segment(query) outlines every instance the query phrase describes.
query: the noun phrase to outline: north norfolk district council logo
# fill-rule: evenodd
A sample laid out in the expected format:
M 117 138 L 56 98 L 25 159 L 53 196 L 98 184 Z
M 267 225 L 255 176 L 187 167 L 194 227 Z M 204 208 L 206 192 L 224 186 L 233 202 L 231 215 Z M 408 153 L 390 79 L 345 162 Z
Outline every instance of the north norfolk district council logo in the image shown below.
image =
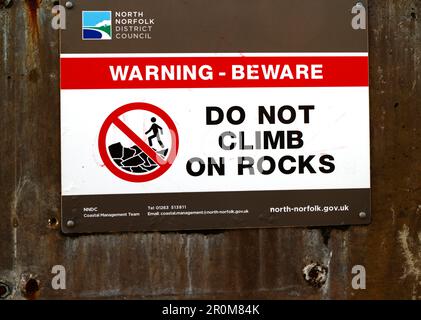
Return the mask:
M 112 11 L 82 11 L 82 40 L 112 40 Z

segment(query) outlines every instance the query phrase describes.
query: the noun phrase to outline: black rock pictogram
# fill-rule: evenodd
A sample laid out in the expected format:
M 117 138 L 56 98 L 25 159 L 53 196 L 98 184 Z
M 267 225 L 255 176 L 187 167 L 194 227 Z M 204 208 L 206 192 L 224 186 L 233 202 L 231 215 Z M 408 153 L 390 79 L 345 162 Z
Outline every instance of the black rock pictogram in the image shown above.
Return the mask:
M 115 143 L 108 147 L 109 152 L 115 164 L 123 170 L 133 173 L 147 173 L 152 171 L 159 166 L 150 158 L 136 145 L 130 148 L 123 147 L 122 143 Z M 165 156 L 168 150 L 164 150 Z

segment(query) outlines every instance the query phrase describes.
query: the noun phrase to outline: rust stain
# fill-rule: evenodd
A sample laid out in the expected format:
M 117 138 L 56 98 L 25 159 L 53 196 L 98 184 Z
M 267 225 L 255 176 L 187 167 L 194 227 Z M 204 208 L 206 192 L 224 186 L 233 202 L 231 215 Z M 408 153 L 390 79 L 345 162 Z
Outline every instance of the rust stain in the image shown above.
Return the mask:
M 328 272 L 328 268 L 320 264 L 316 263 L 311 263 L 303 268 L 303 276 L 306 282 L 312 286 L 316 288 L 320 288 L 326 283 L 327 279 Z
M 36 279 L 36 276 L 32 274 L 28 274 L 26 273 L 21 275 L 21 281 L 20 286 L 21 292 L 24 297 L 29 300 L 35 300 L 39 298 L 40 292 L 40 281 Z
M 42 0 L 25 0 L 25 2 L 27 9 L 29 17 L 29 26 L 31 31 L 32 29 L 33 33 L 33 34 L 38 35 L 39 31 L 38 20 L 38 11 L 40 7 Z

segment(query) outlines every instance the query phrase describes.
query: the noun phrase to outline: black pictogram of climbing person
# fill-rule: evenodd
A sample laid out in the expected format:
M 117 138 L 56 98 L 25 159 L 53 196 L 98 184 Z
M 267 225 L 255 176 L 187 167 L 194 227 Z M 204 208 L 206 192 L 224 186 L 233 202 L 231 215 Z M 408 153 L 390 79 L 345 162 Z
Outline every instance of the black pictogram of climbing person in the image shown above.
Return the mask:
M 156 123 L 156 119 L 157 118 L 153 117 L 151 119 L 152 124 L 149 130 L 144 133 L 147 135 L 151 132 L 152 132 L 152 134 L 148 139 L 149 144 L 152 148 L 153 144 L 153 141 L 155 138 L 161 147 L 162 148 L 164 148 L 164 145 L 160 137 L 163 133 L 163 129 Z

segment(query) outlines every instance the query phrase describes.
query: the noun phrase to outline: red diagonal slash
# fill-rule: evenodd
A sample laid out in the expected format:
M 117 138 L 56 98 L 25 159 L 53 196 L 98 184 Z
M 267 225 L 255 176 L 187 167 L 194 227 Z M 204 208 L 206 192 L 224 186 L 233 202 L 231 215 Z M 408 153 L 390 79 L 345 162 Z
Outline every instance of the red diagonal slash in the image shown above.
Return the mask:
M 147 156 L 153 160 L 156 164 L 162 167 L 167 166 L 168 164 L 167 160 L 164 159 L 160 156 L 134 132 L 122 121 L 121 121 L 118 117 L 113 120 L 114 125 L 115 125 L 128 137 L 143 151 L 145 152 Z

